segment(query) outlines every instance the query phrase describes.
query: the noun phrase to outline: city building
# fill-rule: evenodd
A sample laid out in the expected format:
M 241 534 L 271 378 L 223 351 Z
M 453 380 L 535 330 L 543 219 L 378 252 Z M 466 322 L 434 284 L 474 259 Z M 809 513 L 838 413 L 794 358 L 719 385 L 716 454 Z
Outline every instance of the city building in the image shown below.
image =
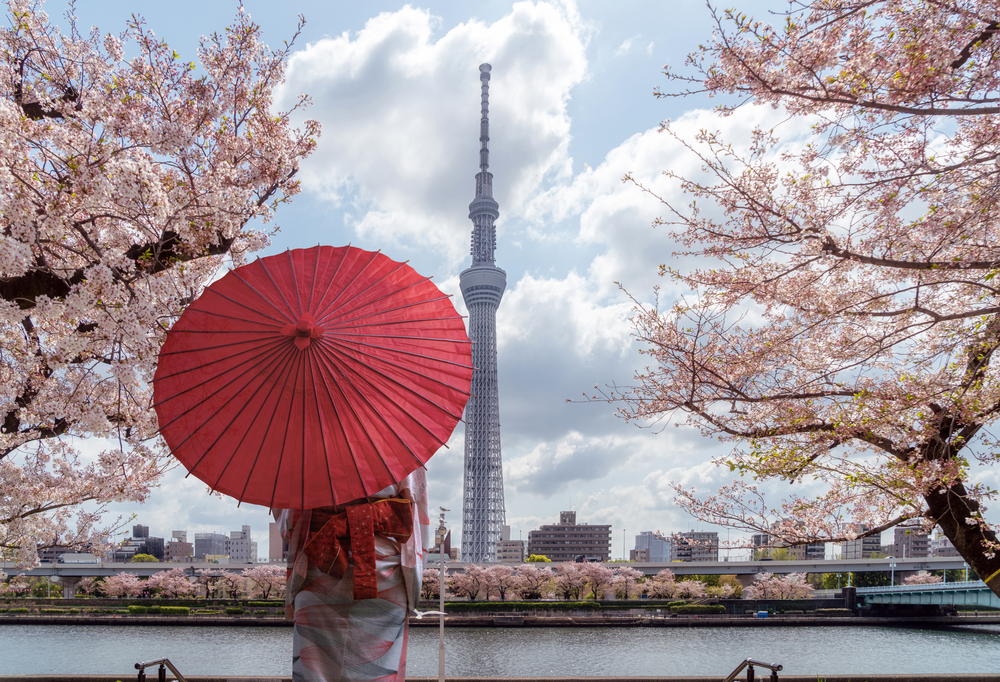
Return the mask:
M 631 549 L 629 552 L 629 561 L 642 562 L 646 563 L 650 562 L 650 549 Z
M 492 175 L 489 171 L 489 144 L 488 96 L 491 66 L 483 63 L 480 67 L 481 95 L 480 171 L 476 176 L 476 195 L 470 206 L 469 216 L 473 223 L 471 250 L 472 266 L 460 273 L 460 286 L 469 316 L 469 337 L 472 342 L 472 364 L 474 368 L 471 385 L 471 396 L 465 409 L 465 431 L 462 554 L 467 562 L 493 561 L 505 519 L 501 451 L 496 340 L 496 313 L 506 286 L 506 273 L 495 264 L 496 232 L 494 221 L 499 217 L 498 204 L 492 196 Z
M 194 557 L 194 548 L 193 544 L 187 541 L 187 532 L 182 530 L 175 530 L 171 532 L 171 540 L 166 544 L 165 555 L 165 561 L 173 563 L 185 563 L 190 562 Z
M 510 540 L 510 527 L 505 525 L 502 529 L 501 540 L 497 542 L 496 557 L 495 561 L 507 563 L 522 563 L 526 560 L 525 545 L 524 540 Z
M 239 564 L 249 564 L 256 563 L 257 559 L 257 543 L 251 539 L 251 527 L 248 525 L 243 525 L 241 531 L 231 531 L 229 541 L 229 551 L 230 563 Z
M 269 525 L 269 545 L 268 558 L 269 562 L 282 562 L 287 561 L 289 548 L 282 538 L 277 523 L 271 522 Z
M 798 560 L 821 561 L 826 559 L 826 543 L 811 543 L 804 545 L 797 545 L 788 547 L 788 560 Z
M 194 556 L 201 560 L 207 560 L 208 555 L 216 557 L 223 556 L 229 557 L 229 539 L 226 535 L 212 532 L 206 533 L 195 533 L 194 538 Z
M 961 555 L 948 538 L 939 533 L 938 536 L 930 541 L 930 546 L 931 556 L 938 557 L 960 557 Z
M 653 531 L 644 531 L 635 536 L 635 550 L 646 550 L 647 562 L 668 562 L 672 561 L 672 544 L 668 539 Z
M 147 554 L 153 556 L 160 562 L 165 561 L 165 544 L 163 538 L 149 536 L 149 527 L 139 524 L 133 526 L 131 538 L 124 541 L 110 553 L 109 559 L 114 562 L 130 562 L 136 554 Z
M 60 556 L 69 553 L 76 553 L 78 550 L 64 546 L 58 545 L 47 547 L 39 547 L 37 550 L 38 558 L 41 563 L 57 563 Z
M 919 526 L 901 526 L 894 527 L 894 539 L 892 547 L 892 555 L 899 559 L 912 558 L 925 558 L 930 556 L 930 539 L 927 533 Z
M 671 535 L 672 553 L 672 561 L 693 562 L 718 562 L 719 537 L 717 532 L 692 531 Z
M 854 560 L 868 558 L 873 558 L 882 555 L 881 533 L 848 541 L 841 542 L 841 558 Z M 862 525 L 859 529 L 860 533 L 869 530 L 868 526 Z
M 527 551 L 529 555 L 544 555 L 553 562 L 583 560 L 606 561 L 610 560 L 611 544 L 611 525 L 593 525 L 576 522 L 576 511 L 562 511 L 559 524 L 543 525 L 540 529 L 530 531 Z

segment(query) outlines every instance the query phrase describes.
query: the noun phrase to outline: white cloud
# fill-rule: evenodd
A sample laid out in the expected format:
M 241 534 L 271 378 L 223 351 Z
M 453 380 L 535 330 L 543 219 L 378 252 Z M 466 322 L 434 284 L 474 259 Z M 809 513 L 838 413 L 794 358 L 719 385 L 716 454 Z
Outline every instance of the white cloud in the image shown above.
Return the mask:
M 491 170 L 505 180 L 496 192 L 504 214 L 514 215 L 542 178 L 565 178 L 570 168 L 568 154 L 570 120 L 565 110 L 571 89 L 585 78 L 588 29 L 571 5 L 521 2 L 514 5 L 509 14 L 489 25 L 472 19 L 435 38 L 439 22 L 429 11 L 407 7 L 372 18 L 356 35 L 345 34 L 313 43 L 291 57 L 284 91 L 289 99 L 300 92 L 309 92 L 315 101 L 308 113 L 325 124 L 316 154 L 302 167 L 304 186 L 331 201 L 352 204 L 356 234 L 384 243 L 436 249 L 453 265 L 467 254 L 469 225 L 465 206 L 474 196 L 473 176 L 478 167 L 479 63 L 490 62 L 493 67 L 490 95 Z
M 621 56 L 628 52 L 632 45 L 632 39 L 628 38 L 622 42 L 615 52 L 615 57 Z

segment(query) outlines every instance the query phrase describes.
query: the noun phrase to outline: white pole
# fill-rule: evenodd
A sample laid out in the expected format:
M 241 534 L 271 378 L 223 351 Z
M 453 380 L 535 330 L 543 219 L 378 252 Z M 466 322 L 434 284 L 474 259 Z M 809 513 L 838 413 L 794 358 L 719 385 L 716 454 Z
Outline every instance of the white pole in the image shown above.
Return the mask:
M 442 506 L 440 516 L 440 521 L 438 530 L 440 559 L 439 580 L 439 665 L 438 678 L 439 682 L 444 682 L 445 678 L 445 650 L 444 627 L 444 606 L 446 583 L 447 585 L 445 558 L 444 543 L 447 532 L 444 519 L 446 510 Z

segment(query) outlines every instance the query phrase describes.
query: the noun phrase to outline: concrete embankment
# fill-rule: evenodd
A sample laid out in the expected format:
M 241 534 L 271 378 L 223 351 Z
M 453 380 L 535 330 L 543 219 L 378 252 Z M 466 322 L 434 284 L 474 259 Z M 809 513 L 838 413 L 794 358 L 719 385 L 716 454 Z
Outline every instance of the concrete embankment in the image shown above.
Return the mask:
M 781 673 L 778 678 L 780 682 L 879 682 L 1000 682 L 1000 674 L 916 675 L 789 675 Z M 719 682 L 723 677 L 719 675 L 705 676 L 688 676 L 673 677 L 447 677 L 448 682 Z M 133 678 L 118 675 L 0 675 L 0 682 L 127 682 Z M 292 677 L 261 677 L 185 676 L 186 682 L 292 682 Z M 437 682 L 437 677 L 407 677 L 408 682 Z M 768 676 L 758 673 L 757 679 L 766 680 Z M 176 682 L 174 676 L 168 676 L 167 681 Z M 742 674 L 738 679 L 742 681 L 747 678 Z M 156 679 L 154 668 L 152 679 Z
M 663 617 L 567 616 L 535 616 L 512 614 L 500 615 L 446 616 L 445 623 L 447 628 L 464 627 L 478 628 L 487 627 L 559 628 L 620 627 L 679 628 L 832 626 L 855 626 L 868 625 L 894 627 L 925 628 L 929 629 L 962 625 L 1000 625 L 1000 612 L 976 615 L 921 617 L 825 617 L 791 615 L 766 618 L 742 616 L 712 615 Z M 5 624 L 41 625 L 82 625 L 127 626 L 136 625 L 213 627 L 218 626 L 287 627 L 293 624 L 278 616 L 213 616 L 197 615 L 175 616 L 150 615 L 52 615 L 20 614 L 16 615 L 0 615 L 0 628 Z M 437 616 L 423 619 L 410 618 L 410 627 L 440 627 Z

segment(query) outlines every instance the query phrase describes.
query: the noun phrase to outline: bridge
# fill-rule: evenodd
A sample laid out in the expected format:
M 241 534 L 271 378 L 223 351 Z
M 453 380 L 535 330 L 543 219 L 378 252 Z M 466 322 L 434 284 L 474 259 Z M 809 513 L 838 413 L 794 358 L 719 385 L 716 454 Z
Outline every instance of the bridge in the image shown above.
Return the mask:
M 965 605 L 1000 608 L 1000 598 L 995 594 L 980 580 L 958 582 L 911 585 L 898 585 L 881 587 L 857 588 L 857 595 L 864 598 L 866 604 L 878 603 L 883 604 L 932 604 Z
M 107 577 L 123 573 L 131 573 L 141 577 L 149 577 L 156 573 L 181 567 L 189 579 L 198 579 L 198 570 L 210 570 L 220 573 L 225 570 L 240 572 L 244 569 L 258 564 L 223 564 L 202 562 L 198 563 L 134 563 L 112 562 L 82 563 L 44 563 L 32 569 L 20 569 L 16 563 L 0 562 L 0 571 L 10 576 L 23 575 L 33 577 L 46 577 L 62 586 L 64 599 L 75 597 L 77 583 L 84 577 Z
M 757 561 L 684 562 L 657 563 L 649 562 L 632 562 L 625 564 L 604 564 L 610 568 L 623 565 L 631 567 L 650 577 L 665 569 L 669 569 L 676 575 L 734 575 L 741 584 L 748 586 L 758 574 L 767 572 L 777 574 L 800 573 L 855 573 L 891 570 L 890 558 L 868 559 Z M 0 570 L 9 576 L 18 575 L 50 577 L 63 584 L 64 596 L 71 597 L 75 594 L 75 586 L 83 576 L 104 577 L 127 572 L 143 577 L 148 577 L 158 572 L 182 567 L 192 578 L 197 577 L 197 571 L 204 569 L 219 571 L 241 571 L 251 564 L 179 563 L 136 563 L 100 562 L 89 564 L 42 564 L 30 570 L 20 569 L 13 563 L 0 563 Z M 962 558 L 946 557 L 895 559 L 894 571 L 901 572 L 932 571 L 946 569 L 968 569 L 967 565 Z M 447 564 L 448 572 L 464 571 L 469 564 L 453 562 Z M 521 564 L 539 567 L 558 565 L 555 563 Z M 428 561 L 426 568 L 438 568 L 438 561 Z M 487 567 L 496 564 L 481 563 L 476 565 Z

